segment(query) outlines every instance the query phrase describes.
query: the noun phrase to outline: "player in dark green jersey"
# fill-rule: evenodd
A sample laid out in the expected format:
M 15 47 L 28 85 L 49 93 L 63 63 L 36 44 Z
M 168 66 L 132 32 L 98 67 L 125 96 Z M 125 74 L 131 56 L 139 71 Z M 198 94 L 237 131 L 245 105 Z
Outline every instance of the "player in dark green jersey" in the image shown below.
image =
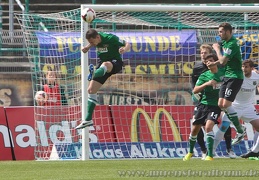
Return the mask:
M 96 47 L 98 56 L 99 58 L 98 63 L 96 67 L 96 71 L 94 71 L 94 67 L 91 63 L 89 67 L 90 74 L 88 76 L 88 80 L 90 81 L 88 89 L 88 99 L 87 114 L 85 120 L 80 123 L 75 129 L 81 129 L 93 125 L 92 115 L 95 107 L 97 103 L 97 92 L 105 82 L 110 76 L 117 73 L 121 71 L 123 66 L 121 55 L 122 54 L 130 50 L 130 44 L 124 40 L 120 39 L 118 36 L 108 33 L 98 32 L 94 29 L 89 29 L 86 33 L 86 38 L 89 43 L 85 48 L 84 46 L 82 50 L 84 53 L 88 52 L 91 47 Z
M 191 81 L 192 85 L 192 88 L 194 88 L 197 81 L 199 77 L 204 71 L 208 70 L 208 69 L 205 63 L 205 57 L 213 52 L 211 45 L 207 44 L 202 44 L 200 47 L 200 55 L 201 61 L 199 61 L 195 62 L 193 69 L 192 77 Z M 206 158 L 207 150 L 206 145 L 204 141 L 204 136 L 203 129 L 201 128 L 197 136 L 197 142 L 199 145 L 201 149 L 202 154 L 202 158 L 200 159 L 204 160 Z M 193 118 L 193 120 L 197 111 L 197 105 L 198 105 L 202 95 L 202 93 L 197 93 L 199 94 L 192 94 L 192 99 L 195 105 Z
M 202 44 L 200 47 L 200 53 L 201 61 L 195 62 L 194 69 L 193 67 L 192 82 L 192 88 L 194 88 L 199 76 L 205 71 L 208 70 L 207 65 L 206 67 L 205 60 L 206 56 L 212 53 L 213 51 L 211 45 L 207 44 Z M 226 146 L 227 152 L 230 158 L 236 158 L 236 156 L 231 146 L 231 129 L 230 127 L 224 130 L 225 134 L 224 135 Z M 202 154 L 202 158 L 200 159 L 204 160 L 205 159 L 207 154 L 207 150 L 206 145 L 204 141 L 204 136 L 203 129 L 201 128 L 197 136 L 197 142 L 199 145 L 201 149 Z M 195 105 L 193 118 L 194 120 L 195 114 L 197 111 L 197 106 L 199 103 L 199 99 L 201 98 L 202 94 L 203 93 L 199 93 L 195 95 L 193 93 L 194 98 L 191 99 L 195 100 L 194 101 L 194 105 Z M 194 97 L 199 97 L 197 98 Z
M 221 52 L 221 48 L 219 44 L 220 43 L 216 43 L 212 46 L 216 52 L 219 59 L 218 61 L 209 63 L 208 66 L 210 67 L 221 64 L 221 65 L 225 65 L 225 76 L 223 80 L 223 83 L 220 89 L 219 101 L 218 102 L 219 107 L 223 110 L 234 125 L 238 133 L 236 137 L 232 142 L 232 144 L 236 144 L 240 142 L 244 137 L 246 133 L 246 129 L 240 123 L 237 114 L 236 110 L 232 106 L 232 102 L 234 101 L 237 94 L 240 89 L 244 79 L 242 69 L 242 58 L 239 43 L 232 33 L 232 26 L 228 23 L 223 23 L 219 25 L 218 33 L 222 40 L 222 44 L 223 54 Z
M 220 117 L 221 111 L 220 107 L 218 106 L 219 90 L 224 73 L 224 68 L 219 68 L 216 66 L 212 66 L 206 71 L 202 73 L 199 77 L 193 90 L 193 93 L 203 92 L 202 98 L 199 105 L 197 107 L 197 112 L 194 119 L 192 123 L 192 127 L 189 139 L 190 148 L 188 154 L 182 159 L 187 162 L 192 157 L 193 153 L 194 146 L 196 142 L 198 133 L 203 125 L 205 125 L 205 130 L 207 137 L 206 141 L 207 147 L 207 155 L 205 160 L 213 160 L 213 151 L 214 135 L 213 128 L 215 124 L 218 124 L 218 118 Z M 215 61 L 219 58 L 214 54 L 209 54 L 205 59 L 206 63 Z

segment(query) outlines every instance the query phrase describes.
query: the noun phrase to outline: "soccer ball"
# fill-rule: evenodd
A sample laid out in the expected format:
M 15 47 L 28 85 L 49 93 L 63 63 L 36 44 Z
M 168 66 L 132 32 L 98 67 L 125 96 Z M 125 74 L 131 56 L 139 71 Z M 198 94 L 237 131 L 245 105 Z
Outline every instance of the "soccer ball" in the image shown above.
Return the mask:
M 35 100 L 38 101 L 43 101 L 47 99 L 47 93 L 43 91 L 37 91 L 35 95 Z
M 82 14 L 81 12 L 82 18 L 85 22 L 90 23 L 95 19 L 96 15 L 95 11 L 91 8 L 85 8 L 84 10 L 83 8 Z

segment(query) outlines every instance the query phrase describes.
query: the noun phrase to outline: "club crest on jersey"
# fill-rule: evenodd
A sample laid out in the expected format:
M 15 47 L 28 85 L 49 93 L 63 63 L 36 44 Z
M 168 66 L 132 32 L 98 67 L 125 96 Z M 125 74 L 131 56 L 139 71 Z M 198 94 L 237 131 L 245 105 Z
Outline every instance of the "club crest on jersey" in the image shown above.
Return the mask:
M 258 83 L 255 81 L 253 81 L 253 85 L 256 85 Z

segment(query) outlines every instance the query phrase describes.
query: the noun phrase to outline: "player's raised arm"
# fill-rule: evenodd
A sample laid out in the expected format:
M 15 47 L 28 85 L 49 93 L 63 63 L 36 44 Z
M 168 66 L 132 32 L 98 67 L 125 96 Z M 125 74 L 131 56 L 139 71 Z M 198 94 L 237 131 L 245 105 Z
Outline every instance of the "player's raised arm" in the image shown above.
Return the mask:
M 89 49 L 94 45 L 89 44 L 88 45 L 82 48 L 82 52 L 86 53 L 87 51 L 88 53 Z
M 120 48 L 119 51 L 120 54 L 122 54 L 128 51 L 129 51 L 131 46 L 130 43 L 126 42 L 125 46 Z
M 193 90 L 193 93 L 196 94 L 203 91 L 207 86 L 212 86 L 215 90 L 214 86 L 215 88 L 217 83 L 215 80 L 211 80 L 199 86 L 195 86 Z
M 216 53 L 218 58 L 218 61 L 214 62 L 214 64 L 218 65 L 221 64 L 219 65 L 224 65 L 228 62 L 229 58 L 221 54 L 220 47 L 220 45 L 218 43 L 214 43 L 212 46 Z

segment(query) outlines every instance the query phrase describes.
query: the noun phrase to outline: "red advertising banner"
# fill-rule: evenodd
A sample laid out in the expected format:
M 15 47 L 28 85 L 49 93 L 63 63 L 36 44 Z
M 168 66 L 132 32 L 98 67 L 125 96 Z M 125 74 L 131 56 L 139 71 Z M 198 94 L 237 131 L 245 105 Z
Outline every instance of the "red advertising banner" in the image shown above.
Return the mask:
M 77 131 L 74 129 L 77 125 L 77 121 L 81 121 L 81 112 L 79 106 L 44 106 L 35 108 L 35 128 L 36 142 L 37 146 L 35 148 L 35 156 L 38 158 L 48 158 L 51 153 L 53 145 L 57 144 L 79 142 L 80 138 Z
M 0 140 L 0 152 L 1 150 L 0 156 L 0 160 L 12 160 L 11 143 L 10 139 L 8 125 L 7 127 L 6 120 L 5 111 L 3 107 L 0 107 L 0 131 L 1 135 Z
M 79 106 L 69 107 L 62 107 L 56 107 L 36 108 L 34 113 L 34 107 L 5 107 L 9 126 L 9 129 L 6 123 L 4 108 L 0 107 L 0 131 L 2 134 L 3 138 L 0 138 L 0 148 L 2 153 L 0 153 L 0 160 L 12 160 L 11 147 L 11 143 L 8 131 L 10 129 L 10 133 L 13 145 L 14 145 L 14 152 L 16 160 L 34 160 L 34 150 L 37 144 L 42 145 L 37 147 L 37 153 L 49 151 L 50 152 L 54 143 L 73 143 L 81 141 L 81 130 L 74 130 L 81 120 L 81 111 Z M 89 137 L 91 142 L 116 142 L 114 128 L 111 117 L 110 107 L 104 105 L 102 106 L 97 106 L 93 117 L 95 126 L 89 128 L 90 130 Z
M 193 106 L 111 106 L 111 110 L 115 128 L 116 137 L 118 142 L 154 142 L 171 141 L 178 142 L 183 141 L 187 141 L 189 136 L 190 130 L 190 120 L 192 116 L 193 112 Z
M 11 132 L 11 137 L 13 141 L 14 149 L 15 156 L 16 160 L 33 160 L 34 158 L 34 152 L 35 140 L 34 119 L 34 114 L 33 107 L 7 107 L 9 108 L 5 108 L 8 121 L 9 128 Z
M 75 130 L 75 128 L 81 121 L 81 111 L 80 106 L 69 106 L 67 107 L 63 106 L 61 107 L 48 107 L 36 108 L 36 117 L 35 117 L 38 129 L 43 129 L 48 137 L 52 137 L 48 143 L 53 144 L 55 140 L 59 143 L 64 142 L 64 138 L 68 142 L 79 142 L 79 135 L 81 135 L 81 130 Z M 109 105 L 99 105 L 101 106 L 96 106 L 95 111 L 93 116 L 94 126 L 89 128 L 90 132 L 90 142 L 114 142 L 115 140 L 114 127 L 112 121 L 110 109 Z M 50 129 L 57 129 L 59 132 L 54 132 Z M 40 137 L 44 134 L 38 134 Z M 70 128 L 70 132 L 66 131 Z M 57 137 L 53 137 L 54 133 Z M 57 128 L 53 128 L 54 125 Z
M 116 142 L 115 132 L 114 127 L 113 121 L 111 115 L 111 111 L 110 106 L 106 105 L 98 105 L 100 106 L 96 106 L 94 115 L 93 116 L 94 125 L 92 129 L 90 127 L 90 142 L 94 142 L 94 139 L 91 139 L 91 137 L 96 137 L 97 142 Z
M 193 106 L 160 106 L 156 105 L 152 106 L 114 106 L 102 105 L 96 107 L 93 119 L 94 121 L 94 126 L 90 127 L 89 137 L 91 143 L 105 142 L 109 143 L 132 142 L 175 142 L 188 141 L 191 124 L 191 120 L 193 113 Z M 8 107 L 6 108 L 0 107 L 0 131 L 1 135 L 0 142 L 0 160 L 12 160 L 11 141 L 14 147 L 14 152 L 16 160 L 34 160 L 34 150 L 36 145 L 40 143 L 41 147 L 51 151 L 52 145 L 56 143 L 73 143 L 80 142 L 81 138 L 81 130 L 74 129 L 81 120 L 81 114 L 80 107 L 64 107 L 61 109 L 43 109 L 38 108 L 35 112 L 38 116 L 34 115 L 34 107 Z M 250 141 L 253 137 L 253 133 L 249 135 L 250 129 L 248 133 Z M 8 120 L 8 125 L 6 122 L 6 116 Z M 258 104 L 255 108 L 259 109 Z M 42 149 L 37 147 L 39 151 Z

